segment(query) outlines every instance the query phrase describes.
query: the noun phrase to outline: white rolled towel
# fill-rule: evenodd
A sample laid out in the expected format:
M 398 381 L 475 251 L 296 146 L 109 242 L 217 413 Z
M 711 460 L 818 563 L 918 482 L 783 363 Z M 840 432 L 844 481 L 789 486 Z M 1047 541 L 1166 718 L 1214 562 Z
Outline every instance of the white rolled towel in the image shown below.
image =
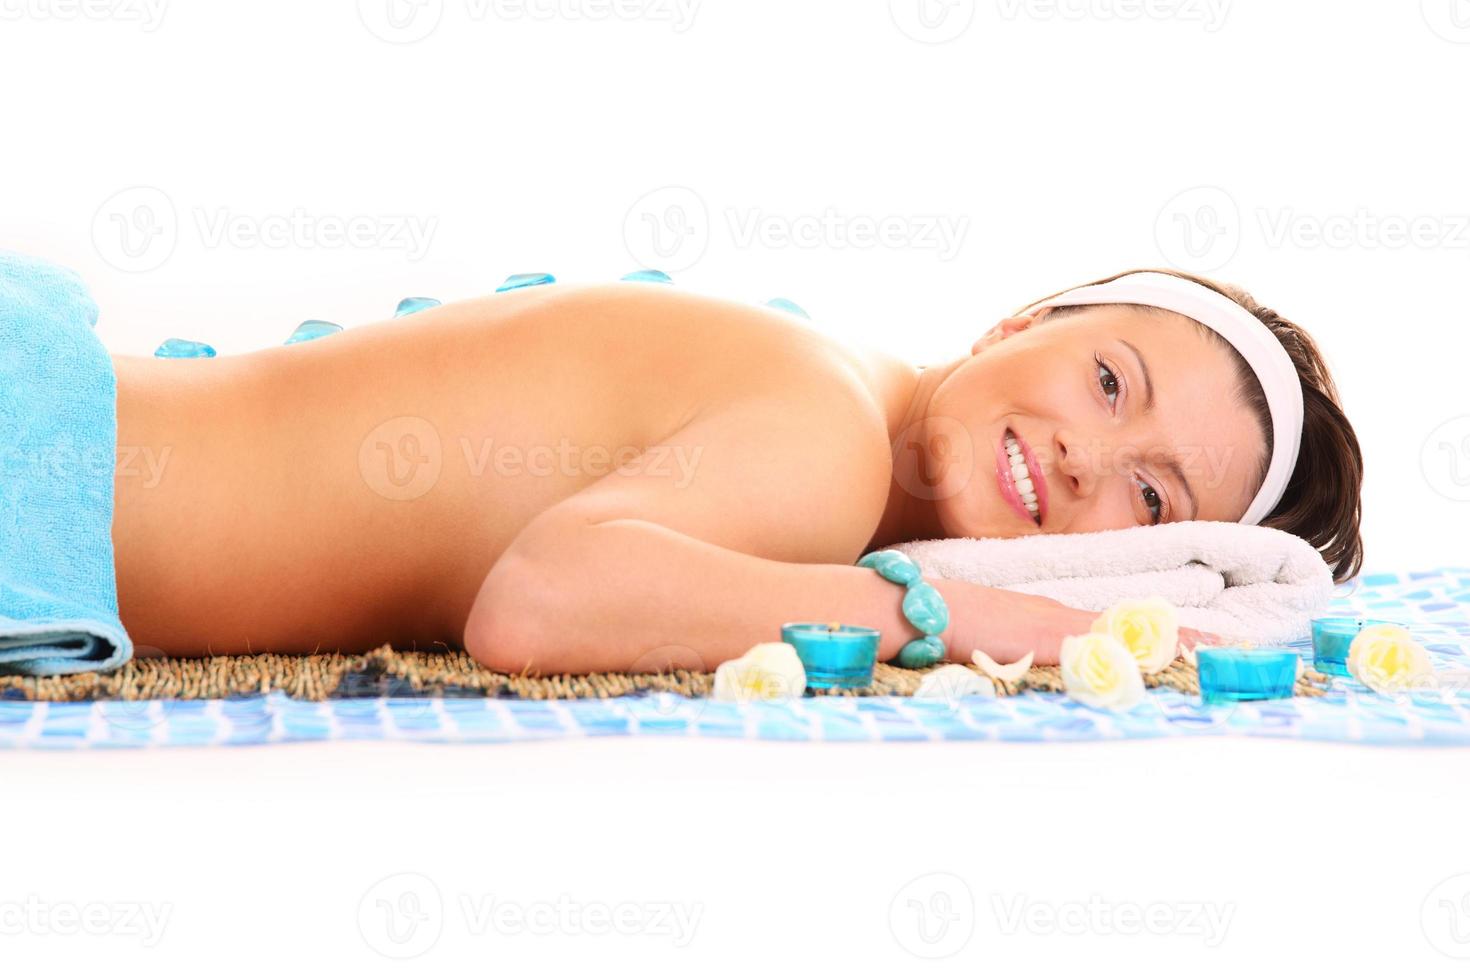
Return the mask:
M 893 546 L 918 561 L 925 574 L 1048 597 L 1076 608 L 1100 611 L 1122 599 L 1161 596 L 1179 609 L 1180 625 L 1255 644 L 1285 643 L 1310 635 L 1310 620 L 1324 610 L 1334 590 L 1330 569 L 1312 546 L 1300 538 L 1273 528 L 1218 522 L 1198 521 L 1086 533 L 1034 535 L 1016 538 L 948 539 L 912 542 Z

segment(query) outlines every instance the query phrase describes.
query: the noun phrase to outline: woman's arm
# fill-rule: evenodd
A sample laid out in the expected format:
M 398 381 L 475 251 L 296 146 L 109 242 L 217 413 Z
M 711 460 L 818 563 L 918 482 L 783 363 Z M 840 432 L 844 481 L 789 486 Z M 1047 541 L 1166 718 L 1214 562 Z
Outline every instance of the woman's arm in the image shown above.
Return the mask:
M 916 632 L 900 613 L 901 588 L 868 569 L 849 565 L 792 563 L 760 558 L 712 545 L 645 520 L 619 519 L 589 523 L 567 514 L 557 514 L 530 527 L 488 575 L 466 628 L 466 648 L 479 661 L 504 672 L 579 673 L 677 667 L 708 670 L 759 642 L 779 639 L 779 625 L 792 621 L 837 621 L 881 630 L 880 659 L 891 659 Z M 943 637 L 951 659 L 966 661 L 977 646 L 1005 663 L 1036 649 L 1039 663 L 1054 663 L 1062 636 L 1087 631 L 1097 614 L 1070 609 L 1050 600 L 967 583 L 929 578 L 945 597 L 952 619 Z
M 840 621 L 881 630 L 881 658 L 890 659 L 916 632 L 901 615 L 902 588 L 853 565 L 881 516 L 890 479 L 886 429 L 839 399 L 743 405 L 693 423 L 664 444 L 698 461 L 686 486 L 639 466 L 626 467 L 551 508 L 528 524 L 487 575 L 465 627 L 465 647 L 480 662 L 507 672 L 572 673 L 682 667 L 709 669 L 760 642 L 778 639 L 780 624 L 790 621 Z M 952 619 L 943 637 L 952 659 L 966 661 L 975 646 L 1006 662 L 1035 649 L 1040 662 L 1054 662 L 1061 637 L 1086 630 L 1095 616 L 1045 599 L 954 581 L 930 579 L 945 597 Z

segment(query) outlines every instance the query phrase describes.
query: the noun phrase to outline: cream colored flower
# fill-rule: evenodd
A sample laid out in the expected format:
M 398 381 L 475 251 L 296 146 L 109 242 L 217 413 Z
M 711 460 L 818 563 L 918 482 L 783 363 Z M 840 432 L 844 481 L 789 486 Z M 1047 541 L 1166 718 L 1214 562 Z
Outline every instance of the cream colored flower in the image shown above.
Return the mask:
M 1410 688 L 1429 686 L 1434 683 L 1434 671 L 1427 651 L 1401 626 L 1384 624 L 1364 627 L 1350 644 L 1347 666 L 1351 675 L 1362 684 L 1379 693 L 1391 693 Z
M 806 686 L 806 677 L 803 665 L 793 646 L 779 642 L 769 642 L 755 645 L 739 658 L 721 663 L 715 672 L 713 699 L 725 701 L 746 701 L 756 699 L 801 698 Z
M 1143 674 L 1157 673 L 1170 665 L 1177 655 L 1179 644 L 1177 611 L 1170 603 L 1158 596 L 1141 600 L 1124 600 L 1110 607 L 1093 623 L 1092 632 L 1112 635 L 1134 656 Z
M 1144 695 L 1144 681 L 1137 660 L 1121 642 L 1107 633 L 1095 632 L 1063 639 L 1060 653 L 1060 669 L 1062 681 L 1067 694 L 1079 702 L 1097 708 L 1113 710 L 1125 710 L 1137 704 Z
M 1017 661 L 1007 665 L 999 664 L 983 651 L 976 649 L 972 651 L 972 661 L 987 677 L 1007 683 L 1015 683 L 1025 676 L 1034 661 L 1034 651 L 1029 652 Z
M 947 700 L 955 700 L 968 696 L 995 697 L 996 691 L 992 680 L 961 664 L 949 664 L 927 672 L 914 696 L 920 698 L 937 698 Z

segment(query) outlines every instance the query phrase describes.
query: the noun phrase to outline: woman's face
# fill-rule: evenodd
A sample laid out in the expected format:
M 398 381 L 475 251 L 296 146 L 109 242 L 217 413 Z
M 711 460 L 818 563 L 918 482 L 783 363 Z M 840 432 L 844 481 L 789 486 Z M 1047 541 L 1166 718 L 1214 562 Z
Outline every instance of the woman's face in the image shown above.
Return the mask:
M 1097 306 L 1004 320 L 976 344 L 973 353 L 936 389 L 923 425 L 930 491 L 946 535 L 971 537 L 1090 531 L 1187 520 L 1239 521 L 1258 487 L 1266 453 L 1263 430 L 1237 393 L 1237 367 L 1230 351 L 1188 319 L 1169 312 L 1114 306 Z

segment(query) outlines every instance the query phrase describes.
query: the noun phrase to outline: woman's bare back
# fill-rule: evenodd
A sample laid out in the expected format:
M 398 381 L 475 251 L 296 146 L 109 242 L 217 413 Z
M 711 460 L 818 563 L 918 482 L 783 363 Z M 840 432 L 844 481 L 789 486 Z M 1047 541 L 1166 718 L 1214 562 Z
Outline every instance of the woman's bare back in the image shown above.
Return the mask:
M 855 356 L 782 314 L 649 285 L 618 284 L 589 287 L 542 286 L 434 308 L 401 320 L 356 327 L 326 339 L 217 359 L 172 361 L 117 356 L 119 459 L 114 533 L 121 619 L 139 644 L 171 653 L 363 649 L 387 642 L 421 649 L 462 644 L 465 622 L 487 573 L 528 521 L 618 469 L 698 492 L 701 457 L 720 451 L 720 440 L 758 441 L 760 431 L 721 431 L 697 445 L 660 443 L 698 417 L 798 386 L 836 410 L 861 419 L 855 458 L 889 437 L 884 425 L 902 410 L 904 369 L 895 362 Z M 811 559 L 858 552 L 873 530 L 877 512 Z M 872 465 L 861 471 L 875 501 L 886 495 L 888 471 Z M 827 429 L 813 437 L 848 439 Z

